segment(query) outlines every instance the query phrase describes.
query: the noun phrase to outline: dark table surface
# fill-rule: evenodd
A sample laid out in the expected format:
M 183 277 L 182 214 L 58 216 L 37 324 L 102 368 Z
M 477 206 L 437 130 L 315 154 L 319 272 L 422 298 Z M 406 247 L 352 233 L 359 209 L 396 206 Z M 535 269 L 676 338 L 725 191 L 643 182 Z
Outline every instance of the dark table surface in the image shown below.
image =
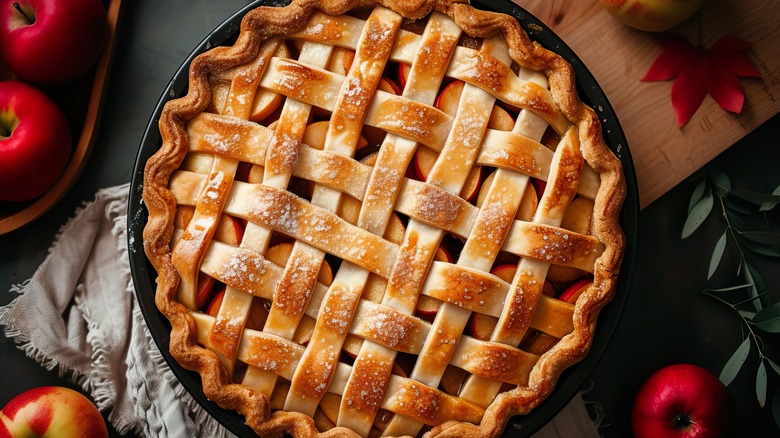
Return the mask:
M 655 370 L 667 364 L 687 362 L 700 365 L 717 375 L 743 338 L 743 326 L 733 310 L 701 292 L 705 289 L 736 284 L 736 261 L 727 254 L 720 270 L 710 280 L 706 280 L 711 251 L 725 226 L 721 217 L 714 213 L 693 236 L 683 240 L 680 236 L 695 182 L 685 181 L 642 211 L 639 216 L 638 249 L 633 283 L 618 328 L 586 385 L 591 389 L 583 397 L 604 414 L 601 432 L 608 437 L 630 437 L 629 409 L 639 385 Z M 0 306 L 11 301 L 10 287 L 29 278 L 43 260 L 58 231 L 83 203 L 91 200 L 98 189 L 128 182 L 144 129 L 163 89 L 186 56 L 216 25 L 249 2 L 241 0 L 156 1 L 125 1 L 117 48 L 96 146 L 82 175 L 67 196 L 43 217 L 23 228 L 0 237 Z M 776 116 L 706 166 L 704 170 L 722 169 L 730 176 L 734 187 L 770 192 L 780 184 L 780 140 L 780 116 Z M 740 436 L 776 436 L 780 434 L 771 417 L 771 400 L 777 388 L 778 377 L 769 371 L 768 407 L 760 408 L 755 395 L 755 378 L 758 361 L 755 348 L 729 389 L 736 401 Z M 7 338 L 0 338 L 0 406 L 25 389 L 46 385 L 76 386 L 28 358 Z M 780 275 L 776 259 L 747 255 L 763 277 L 775 301 Z M 777 337 L 763 336 L 766 354 L 779 362 Z M 773 211 L 767 217 L 777 223 L 779 212 Z

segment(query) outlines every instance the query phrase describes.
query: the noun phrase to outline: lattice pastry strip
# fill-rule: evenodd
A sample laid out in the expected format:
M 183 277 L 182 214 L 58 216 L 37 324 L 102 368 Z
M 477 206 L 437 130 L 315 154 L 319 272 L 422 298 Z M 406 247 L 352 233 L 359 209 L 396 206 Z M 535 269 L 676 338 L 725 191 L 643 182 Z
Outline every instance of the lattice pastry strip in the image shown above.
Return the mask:
M 207 178 L 207 182 L 203 187 L 195 207 L 195 212 L 184 234 L 172 251 L 172 261 L 182 279 L 179 285 L 178 299 L 188 307 L 192 309 L 196 308 L 195 300 L 196 296 L 198 263 L 193 265 L 192 260 L 200 260 L 214 234 L 228 194 L 231 187 L 238 162 L 228 158 L 215 158 Z
M 303 316 L 303 310 L 306 306 L 319 269 L 312 269 L 310 265 L 300 262 L 302 258 L 294 257 L 288 263 L 276 290 L 263 330 L 291 340 Z M 286 99 L 275 132 L 274 139 L 263 161 L 263 183 L 274 187 L 285 188 L 289 184 L 294 164 L 311 110 L 311 106 L 293 99 Z M 246 371 L 242 381 L 270 397 L 276 384 L 276 374 L 250 366 Z M 324 66 L 332 54 L 332 46 L 306 42 L 302 47 L 299 60 L 313 65 Z M 271 230 L 250 223 L 247 229 L 249 235 L 258 237 L 257 249 L 264 253 L 271 238 Z M 291 281 L 289 273 L 294 267 L 299 274 Z
M 493 94 L 497 98 L 516 107 L 529 109 L 545 118 L 558 133 L 562 133 L 571 125 L 553 101 L 549 90 L 532 81 L 527 81 L 520 78 L 511 71 L 507 63 L 498 61 L 495 57 L 486 55 L 473 48 L 458 46 L 452 55 L 446 75 L 477 86 Z M 355 49 L 357 41 L 350 37 L 358 33 L 362 23 L 358 20 L 343 16 L 331 17 L 316 15 L 314 25 L 294 35 L 306 40 L 332 44 Z M 415 46 L 419 45 L 419 36 L 401 31 L 397 40 L 397 45 L 390 54 L 390 60 L 408 65 L 412 63 L 418 51 Z M 324 109 L 332 105 L 325 104 Z M 325 91 L 326 97 L 331 93 Z
M 277 286 L 283 281 L 283 267 L 274 264 L 255 251 L 214 241 L 204 255 L 201 267 L 202 272 L 232 287 L 261 298 L 276 301 L 281 289 Z M 509 290 L 509 284 L 489 273 L 443 262 L 434 261 L 431 267 L 431 275 L 422 287 L 421 294 L 432 297 L 444 302 L 451 302 L 470 310 L 478 310 L 484 314 L 496 317 L 500 316 L 503 298 Z M 570 331 L 572 327 L 565 322 L 571 319 L 572 309 L 570 304 L 543 296 L 536 314 L 540 316 L 531 320 L 531 328 L 538 329 L 557 337 L 561 337 Z M 320 305 L 327 289 L 323 284 L 317 284 L 313 289 L 310 302 L 302 307 L 307 315 L 316 319 Z M 180 205 L 191 205 L 194 201 L 181 198 Z M 358 336 L 362 333 L 350 331 L 357 326 L 352 325 L 349 332 Z M 558 323 L 550 327 L 546 325 L 552 320 Z M 393 346 L 401 341 L 397 340 L 393 343 L 382 343 Z M 227 212 L 233 212 L 228 205 Z M 421 343 L 416 349 L 423 348 Z
M 396 350 L 371 342 L 363 342 L 354 361 L 353 370 L 342 398 L 337 424 L 348 427 L 364 436 L 368 434 L 374 422 L 382 401 L 386 396 L 388 383 L 396 356 Z M 417 146 L 415 142 L 389 134 L 385 138 L 371 176 L 357 224 L 375 233 L 381 232 L 385 227 L 403 183 L 402 176 Z M 460 31 L 451 20 L 440 14 L 433 14 L 427 23 L 420 42 L 418 53 L 413 62 L 403 96 L 427 104 L 431 104 L 444 75 L 444 71 L 449 62 L 449 55 L 454 48 Z M 383 294 L 381 302 L 409 315 L 414 311 L 416 299 L 402 301 L 392 300 L 387 294 Z M 423 65 L 429 67 L 426 72 L 421 69 Z M 365 285 L 366 276 L 361 279 Z
M 233 287 L 228 286 L 211 335 L 213 348 L 219 355 L 229 374 L 232 375 L 235 365 L 235 354 L 253 301 L 252 296 Z M 279 50 L 280 40 L 271 40 L 264 48 L 254 62 L 246 66 L 239 67 L 232 79 L 222 113 L 243 120 L 248 119 L 251 115 L 253 99 L 259 81 L 265 71 L 271 56 Z M 258 230 L 250 224 L 248 231 L 249 238 L 240 244 L 246 246 L 256 241 L 261 251 L 265 249 L 264 243 L 270 234 L 265 230 Z M 218 146 L 225 147 L 224 143 Z
M 218 153 L 251 163 L 262 164 L 265 159 L 270 132 L 263 125 L 251 124 L 241 124 L 240 119 L 227 119 L 205 113 L 198 116 L 189 123 L 190 151 Z M 515 170 L 546 182 L 553 154 L 551 150 L 525 135 L 510 132 L 488 129 L 484 141 L 475 164 Z M 337 160 L 327 152 L 315 150 L 299 151 L 298 160 L 316 160 L 323 169 L 321 174 L 295 175 L 311 178 L 320 183 L 325 183 L 328 179 L 348 177 L 334 173 L 333 169 L 324 170 L 328 164 L 328 160 Z M 578 193 L 592 199 L 599 185 L 598 176 L 587 166 L 583 171 L 583 181 L 578 187 Z M 356 164 L 350 169 L 338 161 L 330 165 L 346 172 L 359 172 L 360 165 Z M 356 178 L 358 188 L 350 188 L 344 183 L 341 190 L 358 190 L 368 183 L 358 174 Z M 235 131 L 234 137 L 216 134 L 221 130 Z M 357 198 L 353 192 L 347 192 Z M 393 143 L 388 144 L 393 147 Z
M 249 249 L 214 241 L 203 257 L 202 271 L 226 284 L 259 298 L 273 300 L 279 292 L 278 284 L 282 281 L 284 267 Z M 418 354 L 431 328 L 431 324 L 391 307 L 361 298 L 355 313 L 355 323 L 349 326 L 349 333 L 402 352 Z M 489 274 L 435 261 L 432 267 L 440 281 L 427 282 L 422 294 L 446 301 L 455 302 L 460 299 L 457 291 L 452 290 L 453 285 L 446 280 L 452 277 L 462 277 L 464 273 L 472 273 L 475 282 L 486 283 L 495 295 L 502 296 L 508 292 L 509 284 Z M 305 307 L 305 315 L 317 320 L 328 287 L 318 282 L 313 288 L 311 300 Z M 563 322 L 571 318 L 571 305 L 548 297 L 542 302 L 543 313 L 552 314 Z M 487 315 L 498 316 L 501 310 L 496 303 L 487 302 L 483 305 Z M 561 337 L 572 329 L 564 325 L 550 329 L 550 333 Z M 545 330 L 543 325 L 548 318 L 533 319 L 531 328 Z M 181 239 L 182 230 L 173 241 Z M 452 276 L 442 273 L 451 270 Z M 214 343 L 210 338 L 203 342 Z M 388 323 L 376 324 L 376 320 Z M 389 324 L 394 320 L 398 324 Z M 477 343 L 485 341 L 472 340 Z
M 300 138 L 310 110 L 310 106 L 290 100 L 285 105 L 278 126 L 266 156 L 265 167 L 273 170 L 270 174 L 267 172 L 264 178 L 269 186 L 286 188 L 289 178 L 291 163 L 287 157 L 295 155 L 290 150 L 300 144 Z M 235 354 L 252 305 L 253 300 L 251 296 L 233 287 L 227 287 L 212 334 L 214 344 L 230 375 L 233 371 L 235 364 Z M 270 56 L 278 51 L 279 43 L 273 39 L 258 56 L 258 61 L 247 66 L 242 67 L 234 74 L 224 108 L 225 114 L 248 118 L 250 114 L 250 102 L 253 102 L 259 81 L 265 72 Z M 272 234 L 269 229 L 250 223 L 241 242 L 242 246 L 265 252 Z M 315 43 L 309 43 L 302 51 L 300 59 L 316 65 L 324 65 L 329 57 L 330 47 L 320 47 Z M 257 388 L 269 395 L 275 379 L 271 374 L 264 376 L 254 376 L 256 382 L 266 382 Z M 296 127 L 302 127 L 296 131 Z
M 340 274 L 350 272 L 350 265 L 345 264 L 340 269 L 322 302 L 323 316 L 317 320 L 310 342 L 292 379 L 290 391 L 285 402 L 285 409 L 298 411 L 313 415 L 328 386 L 337 365 L 348 327 L 351 322 L 365 282 L 364 276 Z M 337 100 L 338 104 L 333 112 L 325 142 L 325 149 L 348 155 L 353 155 L 366 112 L 382 73 L 396 34 L 401 24 L 400 16 L 384 8 L 375 8 L 365 25 L 356 51 L 355 60 L 343 84 Z M 340 192 L 321 186 L 315 186 L 312 203 L 334 211 L 338 209 Z
M 613 202 L 622 200 L 620 169 L 597 135 L 598 118 L 577 99 L 568 64 L 526 39 L 514 20 L 475 11 L 466 4 L 421 1 L 425 10 L 394 3 L 340 16 L 349 5 L 329 0 L 295 1 L 290 7 L 250 11 L 234 47 L 211 50 L 192 62 L 191 94 L 166 106 L 160 122 L 165 152 L 153 157 L 147 167 L 144 196 L 150 211 L 146 251 L 160 275 L 157 304 L 172 323 L 171 344 L 176 359 L 203 374 L 204 393 L 239 410 L 258 434 L 310 434 L 315 426 L 340 432 L 348 428 L 360 435 L 417 433 L 427 424 L 435 434 L 481 436 L 498 434 L 509 412 L 525 412 L 549 392 L 547 379 L 559 372 L 554 363 L 568 364 L 586 352 L 593 318 L 613 289 L 621 241 Z M 575 305 L 540 293 L 550 266 L 593 277 L 594 284 Z M 204 276 L 227 286 L 215 318 L 200 312 L 196 285 Z M 575 199 L 593 205 L 593 226 L 566 225 L 568 205 Z M 232 243 L 217 234 L 225 220 L 245 221 L 247 230 Z M 481 183 L 478 168 L 494 169 L 474 206 L 465 188 Z M 458 81 L 457 110 L 439 104 L 449 80 Z M 478 316 L 497 321 L 491 338 L 467 325 Z M 394 62 L 405 83 L 397 90 L 383 77 Z M 175 231 L 170 234 L 171 215 L 157 196 L 179 205 Z M 529 195 L 531 179 L 548 182 L 541 200 Z M 517 267 L 512 281 L 494 268 L 507 259 Z M 506 121 L 492 125 L 495 112 L 517 115 L 512 131 Z M 536 335 L 562 341 L 549 348 L 527 343 Z M 379 151 L 360 162 L 352 157 L 366 143 Z M 418 159 L 424 155 L 433 163 L 420 174 Z M 459 240 L 454 258 L 447 259 L 446 247 Z M 262 302 L 268 307 L 259 323 L 254 312 Z M 494 398 L 503 385 L 518 386 L 500 398 Z M 182 306 L 170 306 L 171 297 L 190 308 L 182 315 Z M 401 23 L 403 18 L 426 16 L 425 21 Z M 225 375 L 238 379 L 241 385 L 225 385 Z M 217 377 L 213 361 L 222 361 L 222 373 Z M 362 138 L 382 131 L 380 141 Z M 158 234 L 170 251 L 157 247 Z M 326 275 L 335 260 L 335 277 Z
M 502 250 L 522 256 L 530 256 L 538 258 L 557 257 L 552 263 L 577 267 L 585 271 L 592 271 L 594 259 L 602 253 L 604 247 L 594 237 L 579 234 L 554 227 L 517 220 L 514 223 Z M 472 232 L 478 210 L 455 195 L 414 180 L 406 179 L 399 192 L 399 196 L 395 206 L 396 210 L 415 219 L 448 231 L 465 238 Z M 364 198 L 371 171 L 369 166 L 302 145 L 299 159 L 293 174 L 309 180 L 319 182 L 344 192 L 358 199 Z M 214 136 L 221 141 L 222 137 L 201 132 L 206 130 L 216 116 L 199 116 L 192 125 L 191 136 L 195 150 L 217 153 L 215 148 L 206 146 L 199 140 L 203 135 Z M 537 253 L 549 243 L 555 243 L 560 249 L 570 249 L 557 255 L 553 254 L 544 255 Z M 447 206 L 447 216 L 440 215 L 445 209 L 431 209 L 426 207 L 432 203 Z M 258 137 L 264 135 L 263 128 L 253 127 L 252 132 Z M 244 153 L 231 153 L 230 157 L 241 158 Z M 253 146 L 251 150 L 264 149 L 259 146 Z
M 380 408 L 406 416 L 416 421 L 429 425 L 460 417 L 465 411 L 473 419 L 479 419 L 483 413 L 482 409 L 461 399 L 401 376 L 391 375 L 385 397 L 381 399 Z M 291 379 L 303 355 L 305 348 L 298 344 L 265 332 L 264 333 L 247 328 L 237 354 L 238 359 L 254 368 L 277 374 L 284 379 Z M 458 348 L 462 355 L 453 363 L 465 369 L 508 382 L 524 383 L 530 367 L 488 368 L 496 357 L 513 357 L 520 363 L 534 363 L 524 358 L 527 354 L 517 349 L 499 344 L 489 344 L 464 335 L 463 341 Z M 414 338 L 384 332 L 374 327 L 354 329 L 356 333 L 364 333 L 375 336 L 365 338 L 378 342 L 388 344 L 407 352 L 418 352 L 425 334 L 425 329 Z M 379 313 L 380 319 L 398 317 L 404 318 L 404 314 L 368 301 L 362 301 L 356 315 L 364 317 L 376 317 Z M 198 330 L 198 340 L 211 349 L 210 333 L 213 329 L 214 317 L 193 311 L 192 315 Z M 343 395 L 347 379 L 353 374 L 351 366 L 338 362 L 328 390 L 337 395 Z M 412 327 L 421 324 L 419 319 L 406 317 Z M 393 341 L 416 342 L 416 345 L 403 345 Z
M 519 264 L 501 316 L 490 340 L 517 346 L 524 337 L 542 295 L 542 288 L 549 264 L 538 259 L 522 258 Z M 583 163 L 581 155 L 577 152 L 579 148 L 578 138 L 572 128 L 562 140 L 557 149 L 554 159 L 559 166 L 554 167 L 534 218 L 534 222 L 555 226 L 560 225 L 566 209 L 576 194 L 576 190 Z M 461 396 L 482 406 L 487 406 L 500 390 L 501 382 L 493 381 L 478 377 L 472 376 L 467 379 L 461 392 Z M 554 247 L 547 247 L 542 250 L 550 250 Z
M 495 98 L 471 84 L 467 84 L 462 93 L 455 118 L 463 132 L 454 131 L 452 138 L 457 140 L 449 146 L 444 148 L 432 170 L 429 180 L 433 184 L 439 183 L 453 191 L 459 191 L 458 183 L 462 185 L 479 150 L 487 127 L 487 115 L 490 115 Z M 470 315 L 469 310 L 450 302 L 443 302 L 437 313 L 433 323 L 433 331 L 427 340 L 417 361 L 410 377 L 430 386 L 438 386 Z M 488 253 L 482 263 L 468 256 L 469 238 L 463 252 L 458 260 L 458 264 L 483 270 L 489 270 L 500 247 L 501 235 L 492 240 L 498 243 L 492 256 Z M 387 425 L 385 433 L 393 435 L 411 434 L 416 435 L 419 431 L 421 424 L 408 421 L 402 417 L 396 415 Z M 483 41 L 482 50 L 495 56 L 508 64 L 509 60 L 503 40 L 496 38 Z M 514 205 L 503 206 L 510 210 L 507 220 L 511 222 L 525 190 L 524 185 L 519 185 L 519 192 L 503 192 L 507 197 L 515 200 Z M 483 212 L 488 211 L 484 205 L 471 233 L 478 233 L 483 229 L 492 229 L 498 224 L 485 222 Z M 464 169 L 450 171 L 453 162 L 465 165 Z M 441 239 L 441 231 L 436 230 L 427 233 L 434 238 Z M 453 174 L 458 175 L 460 179 L 450 183 Z M 410 223 L 409 231 L 413 232 L 415 223 Z M 406 285 L 417 286 L 409 281 Z M 480 291 L 474 290 L 474 297 Z M 392 276 L 389 283 L 393 285 Z
M 258 296 L 269 299 L 275 288 L 274 283 L 280 279 L 282 268 L 274 265 L 255 252 L 215 242 L 204 258 L 204 270 L 211 275 L 227 283 Z M 363 323 L 353 324 L 350 329 L 351 333 L 404 352 L 419 353 L 426 335 L 430 330 L 428 324 L 396 310 L 363 300 L 358 307 L 355 318 Z M 486 368 L 485 354 L 492 351 L 497 355 L 513 357 L 523 353 L 518 350 L 486 346 L 483 342 L 466 337 L 464 343 L 458 348 L 463 352 L 462 359 L 453 364 L 481 375 L 480 370 Z M 273 349 L 264 344 L 258 344 L 250 339 L 242 343 L 239 353 L 239 359 L 256 367 L 289 378 L 289 372 L 282 371 L 285 366 L 282 359 L 272 354 Z M 198 313 L 196 320 L 199 330 L 199 340 L 213 349 L 210 333 L 213 329 L 213 319 Z M 500 378 L 512 382 L 523 382 L 528 369 L 504 370 Z M 320 285 L 312 299 L 313 303 L 307 310 L 307 314 L 316 319 L 319 305 L 325 293 L 325 288 Z M 382 321 L 397 321 L 390 326 L 401 329 L 388 332 Z M 426 415 L 441 415 L 429 409 Z M 492 374 L 485 374 L 493 378 L 497 377 L 494 369 Z M 255 359 L 246 359 L 249 353 Z M 406 322 L 400 324 L 396 323 L 399 319 Z M 302 352 L 302 347 L 292 343 Z

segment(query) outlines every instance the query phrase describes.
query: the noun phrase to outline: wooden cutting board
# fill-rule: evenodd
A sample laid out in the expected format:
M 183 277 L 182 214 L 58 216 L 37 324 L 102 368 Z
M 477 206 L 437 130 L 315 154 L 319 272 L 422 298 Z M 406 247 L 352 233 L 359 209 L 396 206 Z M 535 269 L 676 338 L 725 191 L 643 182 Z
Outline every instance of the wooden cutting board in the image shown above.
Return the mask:
M 626 135 L 637 173 L 641 208 L 648 205 L 751 131 L 780 111 L 780 0 L 705 1 L 699 13 L 699 20 L 695 17 L 668 32 L 685 35 L 695 44 L 700 40 L 703 47 L 710 48 L 721 36 L 732 35 L 754 44 L 746 54 L 762 74 L 762 78 L 741 78 L 746 97 L 743 113 L 736 115 L 723 110 L 708 96 L 693 118 L 682 128 L 678 128 L 671 104 L 671 82 L 640 82 L 660 51 L 654 34 L 633 29 L 622 24 L 605 11 L 596 0 L 513 0 L 551 28 L 575 51 L 600 84 L 615 110 Z

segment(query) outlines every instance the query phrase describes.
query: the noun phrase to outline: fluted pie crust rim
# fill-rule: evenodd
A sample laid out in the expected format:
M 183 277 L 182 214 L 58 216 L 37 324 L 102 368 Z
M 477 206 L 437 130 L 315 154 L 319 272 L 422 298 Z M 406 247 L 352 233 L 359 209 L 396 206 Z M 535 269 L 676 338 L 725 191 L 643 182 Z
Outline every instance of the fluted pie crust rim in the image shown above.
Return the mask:
M 447 15 L 467 34 L 482 38 L 501 33 L 507 42 L 512 60 L 522 67 L 545 72 L 553 100 L 567 121 L 576 128 L 580 152 L 586 163 L 598 174 L 601 185 L 594 199 L 592 235 L 604 245 L 604 250 L 595 262 L 592 285 L 575 303 L 572 322 L 573 330 L 539 358 L 531 370 L 527 384 L 499 394 L 486 410 L 479 425 L 452 420 L 436 426 L 427 433 L 431 436 L 476 437 L 500 435 L 511 416 L 528 414 L 552 392 L 562 372 L 585 357 L 590 349 L 599 313 L 615 294 L 625 241 L 618 221 L 626 190 L 623 170 L 619 161 L 603 141 L 598 115 L 578 98 L 573 68 L 560 56 L 531 40 L 512 16 L 477 10 L 464 2 L 445 0 L 356 1 L 326 0 L 302 0 L 285 7 L 260 7 L 247 13 L 241 23 L 241 33 L 233 46 L 213 48 L 195 58 L 189 68 L 189 87 L 187 94 L 166 104 L 160 117 L 159 127 L 163 141 L 160 149 L 147 161 L 144 174 L 143 201 L 149 213 L 143 234 L 145 252 L 157 272 L 156 306 L 171 324 L 170 352 L 179 364 L 200 374 L 205 395 L 224 409 L 238 411 L 253 430 L 260 436 L 280 436 L 286 434 L 297 436 L 359 436 L 348 429 L 340 426 L 323 433 L 318 432 L 311 417 L 297 412 L 273 411 L 267 397 L 240 384 L 232 383 L 219 357 L 214 353 L 198 345 L 196 325 L 189 311 L 177 298 L 180 276 L 172 261 L 171 244 L 173 240 L 177 201 L 168 187 L 171 176 L 179 167 L 187 153 L 188 143 L 186 124 L 207 109 L 211 101 L 211 76 L 237 65 L 245 64 L 257 57 L 261 42 L 278 35 L 289 35 L 301 29 L 313 13 L 320 11 L 337 17 L 354 9 L 378 4 L 410 19 L 425 17 L 434 10 Z

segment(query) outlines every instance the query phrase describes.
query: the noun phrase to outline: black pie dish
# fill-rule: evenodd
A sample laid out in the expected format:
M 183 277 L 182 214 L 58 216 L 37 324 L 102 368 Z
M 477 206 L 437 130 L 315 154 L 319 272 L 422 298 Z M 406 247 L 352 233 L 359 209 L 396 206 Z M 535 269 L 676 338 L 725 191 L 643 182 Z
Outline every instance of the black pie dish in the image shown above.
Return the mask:
M 538 431 L 563 409 L 582 388 L 601 357 L 617 327 L 631 287 L 635 262 L 638 230 L 639 198 L 635 172 L 627 142 L 615 113 L 603 91 L 583 63 L 570 48 L 541 21 L 509 0 L 474 0 L 470 3 L 477 8 L 513 15 L 533 40 L 558 53 L 573 66 L 581 99 L 595 110 L 601 120 L 603 139 L 623 164 L 627 188 L 627 195 L 621 212 L 621 225 L 626 236 L 626 245 L 615 297 L 601 312 L 591 350 L 582 361 L 563 372 L 553 392 L 530 415 L 512 417 L 504 432 L 505 437 L 527 437 Z M 130 264 L 138 302 L 152 336 L 175 376 L 204 409 L 230 431 L 240 437 L 256 437 L 255 433 L 245 424 L 243 416 L 236 412 L 223 409 L 206 397 L 202 390 L 200 377 L 197 373 L 184 369 L 169 353 L 170 322 L 156 309 L 155 298 L 156 272 L 147 259 L 143 247 L 143 231 L 147 218 L 147 211 L 142 201 L 143 177 L 145 163 L 159 148 L 161 144 L 158 122 L 163 107 L 167 101 L 183 96 L 188 89 L 188 72 L 190 64 L 195 57 L 215 46 L 232 44 L 239 32 L 241 19 L 250 10 L 263 5 L 281 6 L 288 2 L 281 0 L 256 0 L 238 11 L 215 28 L 190 54 L 174 75 L 155 108 L 143 136 L 132 174 L 128 207 L 128 244 Z

